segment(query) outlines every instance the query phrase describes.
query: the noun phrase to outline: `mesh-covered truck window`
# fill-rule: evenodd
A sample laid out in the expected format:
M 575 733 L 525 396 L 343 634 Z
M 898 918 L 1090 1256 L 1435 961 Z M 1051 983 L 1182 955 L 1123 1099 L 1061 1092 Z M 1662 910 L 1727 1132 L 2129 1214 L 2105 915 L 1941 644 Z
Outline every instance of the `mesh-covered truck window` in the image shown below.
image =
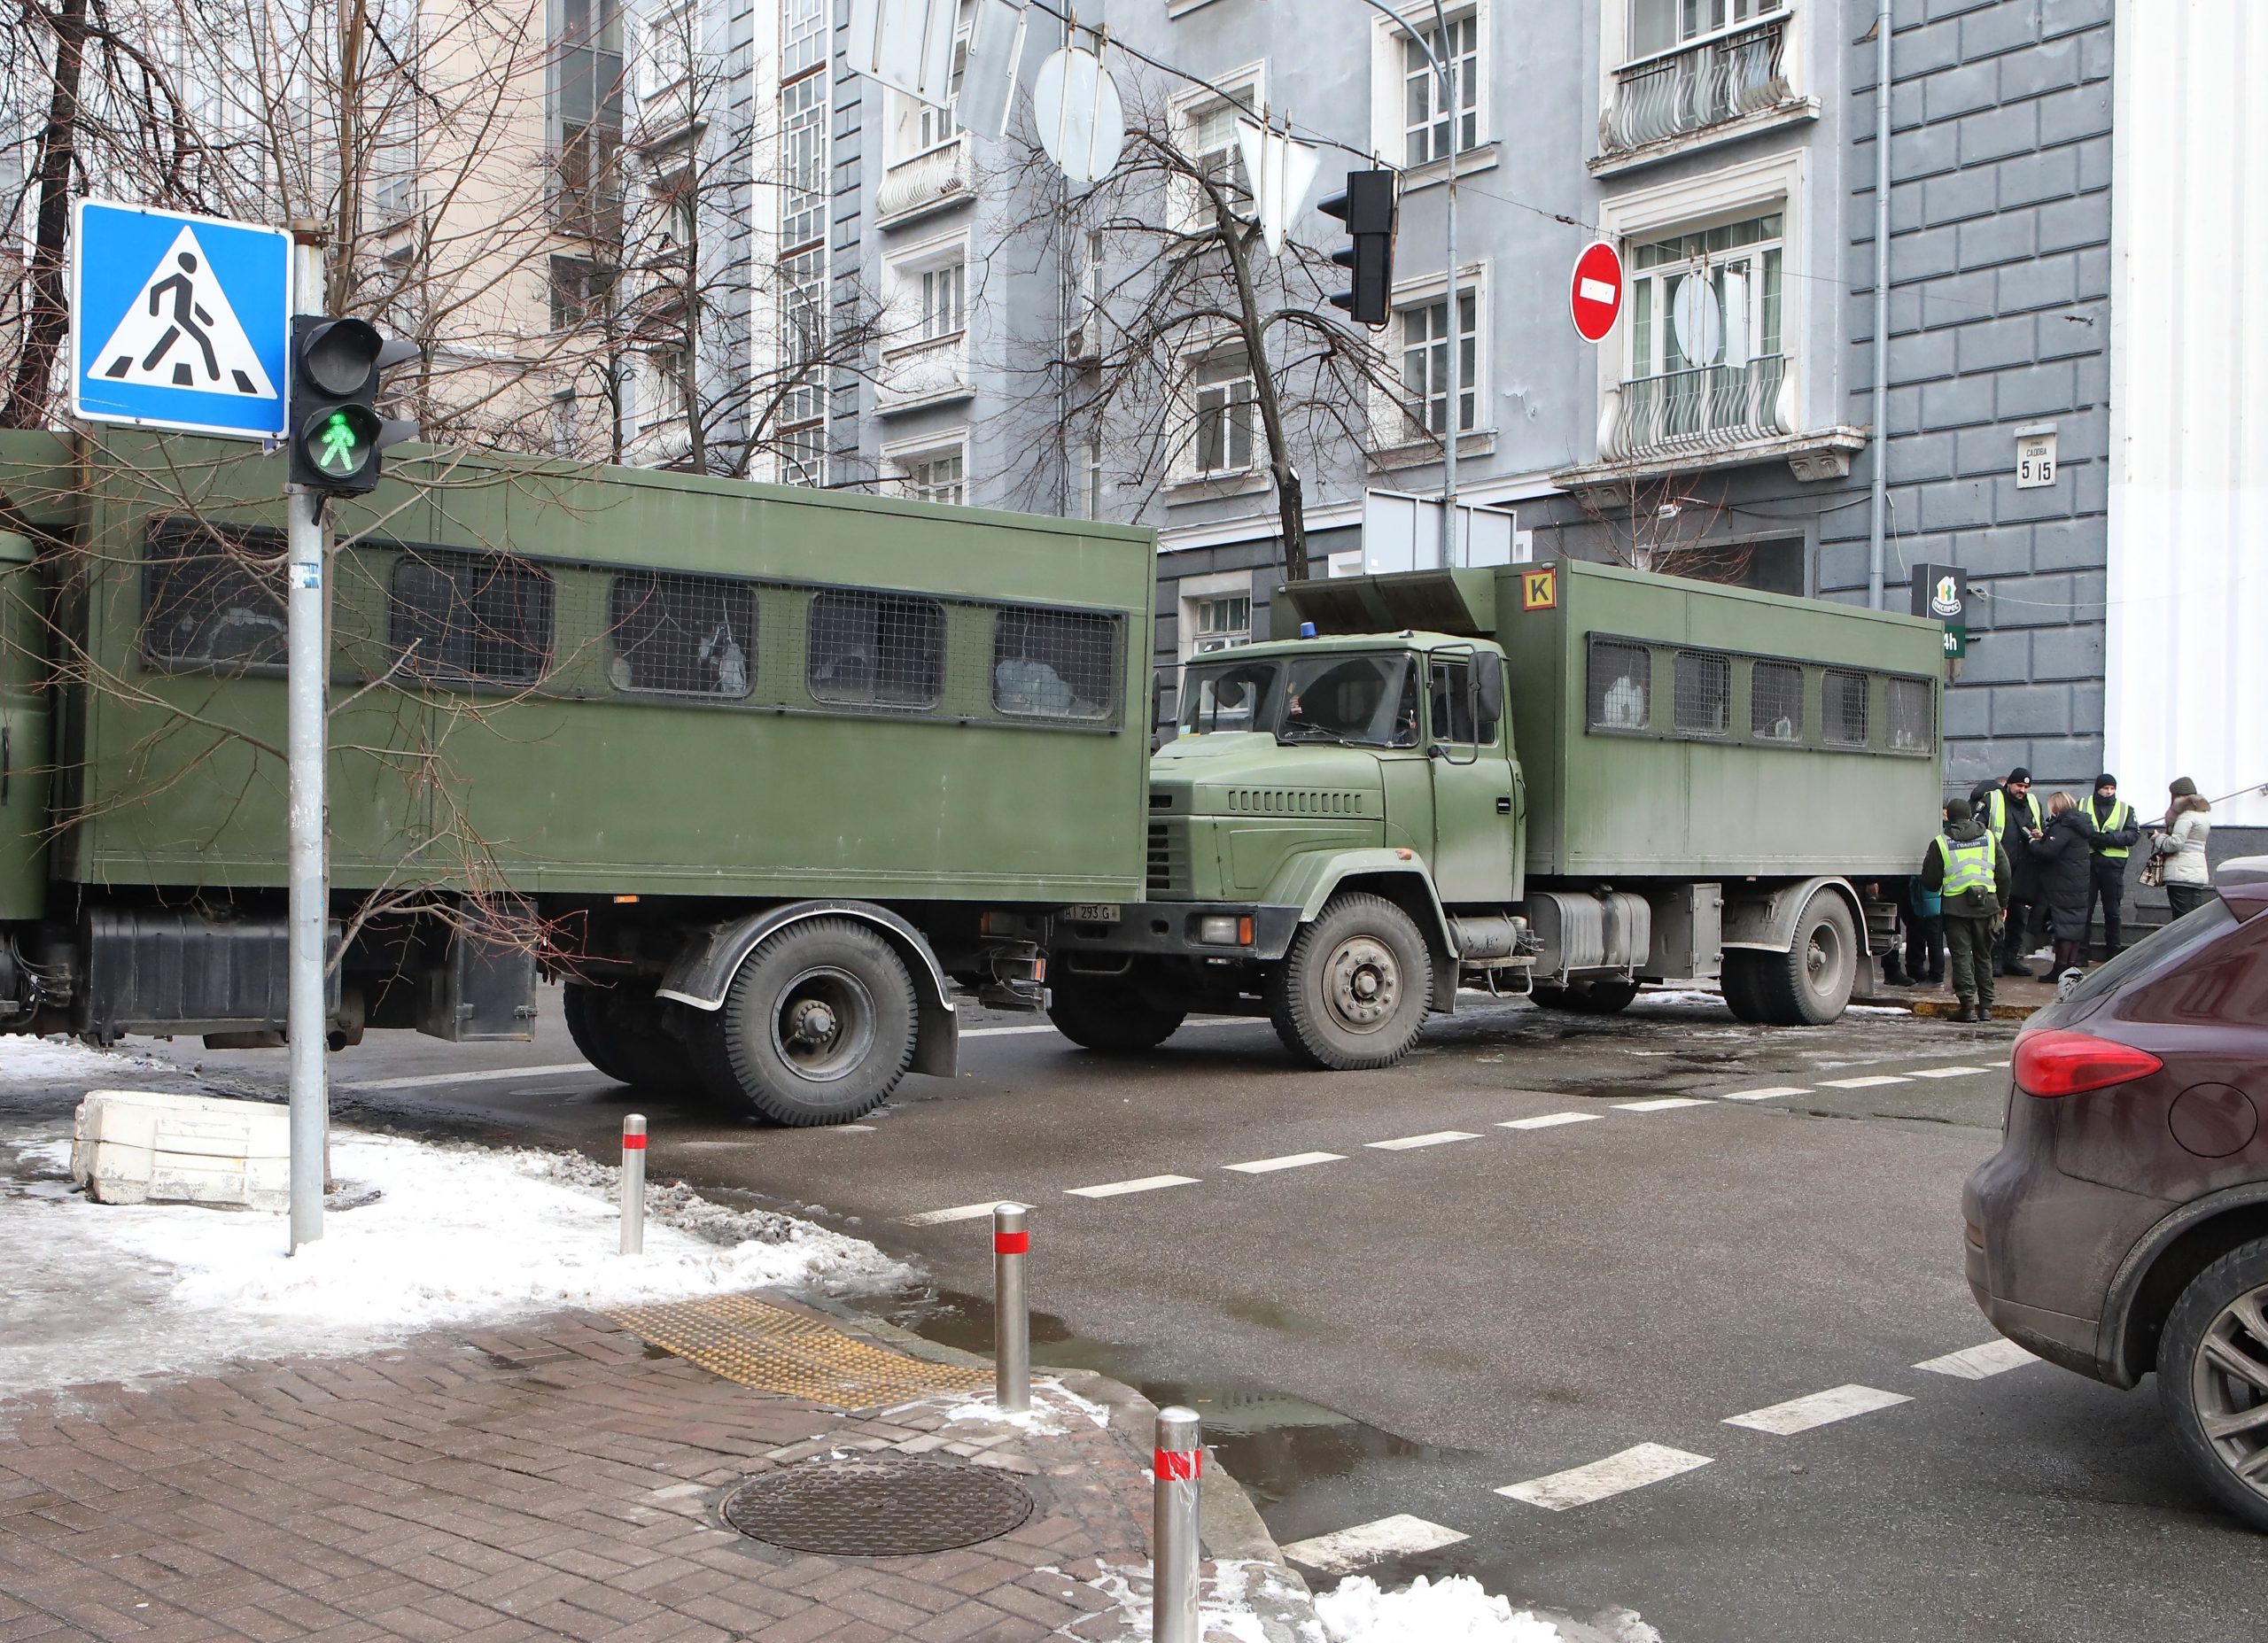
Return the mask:
M 1729 724 L 1730 663 L 1725 656 L 1682 651 L 1675 655 L 1674 664 L 1674 726 L 1680 735 L 1720 736 L 1727 732 Z
M 944 661 L 944 610 L 939 601 L 912 595 L 840 590 L 820 593 L 812 601 L 807 636 L 807 687 L 814 699 L 824 702 L 911 709 L 934 708 L 941 698 Z
M 990 693 L 994 707 L 1003 714 L 1099 723 L 1115 719 L 1119 673 L 1117 617 L 1099 613 L 1004 608 L 995 613 Z
M 1868 738 L 1868 674 L 1837 670 L 1827 670 L 1822 679 L 1822 735 L 1825 741 L 1833 746 L 1865 747 Z
M 549 576 L 532 565 L 498 556 L 423 550 L 407 551 L 393 568 L 390 582 L 389 642 L 405 670 L 430 679 L 510 686 L 532 686 L 544 675 L 552 651 L 555 588 Z
M 1927 679 L 1891 678 L 1887 683 L 1889 746 L 1896 751 L 1930 752 L 1934 746 L 1933 688 Z
M 1588 721 L 1591 729 L 1635 731 L 1646 730 L 1651 721 L 1652 652 L 1643 645 L 1593 638 L 1588 649 Z
M 1758 660 L 1752 666 L 1750 725 L 1755 740 L 1793 744 L 1801 740 L 1803 727 L 1803 669 L 1798 664 Z
M 285 663 L 286 624 L 283 558 L 285 544 L 281 533 L 266 530 L 225 529 L 178 522 L 153 527 L 146 542 L 144 570 L 144 613 L 139 645 L 144 660 L 154 666 L 180 670 L 236 670 Z
M 721 578 L 640 570 L 615 577 L 609 590 L 609 677 L 617 690 L 738 699 L 750 694 L 756 650 L 757 592 L 750 585 Z

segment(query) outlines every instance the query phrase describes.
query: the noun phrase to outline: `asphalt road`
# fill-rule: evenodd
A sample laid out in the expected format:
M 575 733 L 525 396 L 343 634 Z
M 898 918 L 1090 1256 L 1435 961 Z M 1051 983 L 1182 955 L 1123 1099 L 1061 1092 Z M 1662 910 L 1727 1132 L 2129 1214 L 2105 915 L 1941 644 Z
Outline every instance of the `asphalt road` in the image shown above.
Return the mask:
M 1105 1060 L 1016 1019 L 972 1018 L 959 1081 L 915 1078 L 867 1127 L 765 1130 L 695 1097 L 637 1097 L 581 1067 L 549 1005 L 534 1044 L 458 1048 L 392 1034 L 334 1058 L 342 1114 L 426 1133 L 578 1147 L 610 1159 L 624 1112 L 648 1113 L 654 1174 L 813 1216 L 921 1260 L 938 1289 L 894 1300 L 896 1315 L 963 1345 L 988 1337 L 989 1238 L 983 1219 L 913 1219 L 1014 1196 L 1035 1205 L 1029 1278 L 1041 1361 L 1099 1367 L 1165 1398 L 1192 1400 L 1287 1545 L 1404 1515 L 1456 1541 L 1364 1565 L 1379 1579 L 1468 1572 L 1516 1601 L 1581 1616 L 1635 1609 L 1674 1643 L 1800 1639 L 2176 1639 L 2255 1634 L 2264 1543 L 2220 1515 L 2179 1469 L 2164 1438 L 2152 1384 L 2124 1395 L 2034 1361 L 1974 1378 L 1915 1366 L 1992 1340 L 1961 1281 L 1958 1187 L 1996 1143 L 2012 1032 L 1868 1012 L 1821 1030 L 1744 1027 L 1712 999 L 1647 995 L 1624 1017 L 1598 1022 L 1486 1001 L 1429 1029 L 1409 1063 L 1382 1074 L 1319 1074 L 1291 1066 L 1264 1022 L 1192 1023 L 1154 1054 Z M 274 1089 L 284 1076 L 281 1052 L 195 1053 L 175 1058 Z M 1735 1425 L 1728 1420 L 1844 1387 L 1833 1405 Z M 1077 1189 L 1187 1178 L 1101 1197 Z M 1333 1155 L 1255 1172 L 1234 1165 Z

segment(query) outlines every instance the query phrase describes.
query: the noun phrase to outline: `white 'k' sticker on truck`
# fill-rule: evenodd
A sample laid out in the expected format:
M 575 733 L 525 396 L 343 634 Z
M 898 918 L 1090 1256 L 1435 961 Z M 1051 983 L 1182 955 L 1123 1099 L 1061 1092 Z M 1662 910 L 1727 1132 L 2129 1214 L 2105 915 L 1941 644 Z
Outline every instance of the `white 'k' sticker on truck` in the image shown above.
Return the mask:
M 268 400 L 277 397 L 275 390 L 191 228 L 186 224 L 146 279 L 132 304 L 97 356 L 90 375 L 127 384 L 184 389 Z

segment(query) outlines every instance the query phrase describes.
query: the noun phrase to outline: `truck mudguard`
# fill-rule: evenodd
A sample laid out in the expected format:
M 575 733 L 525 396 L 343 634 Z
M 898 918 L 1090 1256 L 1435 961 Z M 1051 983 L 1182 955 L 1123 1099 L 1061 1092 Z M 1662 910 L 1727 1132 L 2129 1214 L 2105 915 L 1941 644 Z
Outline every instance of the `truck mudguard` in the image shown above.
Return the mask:
M 1391 890 L 1378 887 L 1413 915 L 1426 942 L 1433 968 L 1432 1008 L 1437 1012 L 1453 1012 L 1458 980 L 1457 955 L 1446 915 L 1424 861 L 1408 850 L 1391 847 L 1304 853 L 1288 862 L 1262 900 L 1271 903 L 1299 905 L 1302 925 L 1315 919 L 1336 891 L 1349 881 L 1394 880 Z
M 1821 876 L 1784 883 L 1759 895 L 1745 886 L 1727 885 L 1723 910 L 1723 949 L 1786 952 L 1792 946 L 1795 924 L 1814 894 L 1823 887 L 1833 889 L 1845 902 L 1850 913 L 1861 955 L 1870 955 L 1864 911 L 1859 896 L 1848 881 L 1841 877 Z
M 946 977 L 927 941 L 910 923 L 883 907 L 856 901 L 807 901 L 780 905 L 715 926 L 704 936 L 689 941 L 666 972 L 656 996 L 705 1011 L 719 1010 L 742 963 L 761 942 L 788 926 L 823 917 L 850 918 L 874 926 L 898 953 L 914 983 L 920 1008 L 915 1049 L 909 1067 L 915 1072 L 946 1078 L 958 1076 L 957 1009 L 950 996 Z

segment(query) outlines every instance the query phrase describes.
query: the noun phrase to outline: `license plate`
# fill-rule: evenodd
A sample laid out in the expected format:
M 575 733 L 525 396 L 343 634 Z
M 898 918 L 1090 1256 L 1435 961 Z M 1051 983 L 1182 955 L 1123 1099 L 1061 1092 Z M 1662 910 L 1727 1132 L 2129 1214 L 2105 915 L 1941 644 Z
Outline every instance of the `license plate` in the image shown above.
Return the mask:
M 1068 921 L 1084 923 L 1116 923 L 1122 919 L 1122 905 L 1114 903 L 1073 904 L 1065 910 L 1063 916 Z

